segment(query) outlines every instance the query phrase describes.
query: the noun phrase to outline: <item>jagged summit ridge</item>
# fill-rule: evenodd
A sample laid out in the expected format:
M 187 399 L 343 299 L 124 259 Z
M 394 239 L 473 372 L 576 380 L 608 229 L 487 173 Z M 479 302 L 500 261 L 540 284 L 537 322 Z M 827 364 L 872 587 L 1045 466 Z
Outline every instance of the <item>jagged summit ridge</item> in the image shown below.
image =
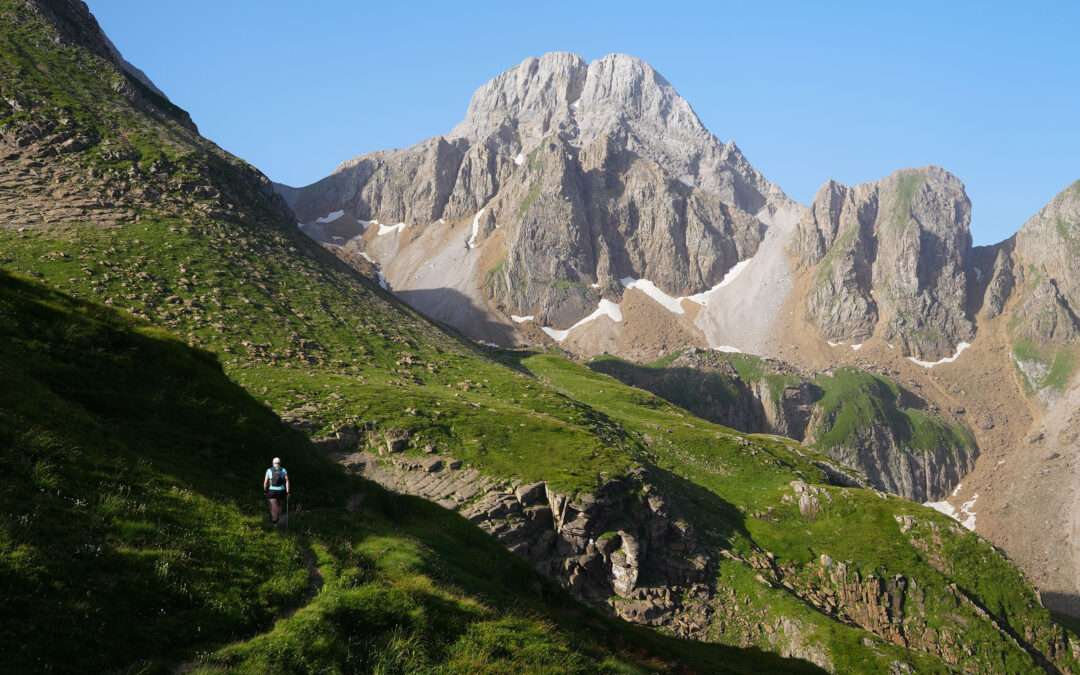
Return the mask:
M 448 136 L 479 141 L 506 118 L 514 121 L 524 130 L 538 130 L 522 136 L 541 137 L 554 130 L 567 130 L 578 146 L 587 146 L 609 127 L 628 122 L 653 126 L 701 142 L 712 138 L 691 107 L 657 71 L 641 60 L 625 54 L 612 54 L 588 64 L 579 55 L 554 51 L 539 58 L 532 57 L 480 87 L 473 95 L 466 117 Z
M 463 139 L 472 145 L 493 138 L 510 138 L 505 153 L 528 152 L 550 135 L 557 135 L 574 147 L 585 148 L 608 135 L 634 153 L 651 160 L 689 184 L 716 194 L 726 202 L 754 214 L 770 203 L 785 204 L 790 202 L 777 186 L 769 182 L 747 162 L 733 142 L 724 144 L 708 131 L 690 105 L 661 74 L 645 62 L 627 54 L 611 54 L 587 64 L 581 56 L 564 52 L 551 52 L 539 58 L 531 57 L 485 84 L 474 93 L 465 119 L 448 135 L 448 140 Z M 518 133 L 508 135 L 503 132 L 509 128 Z

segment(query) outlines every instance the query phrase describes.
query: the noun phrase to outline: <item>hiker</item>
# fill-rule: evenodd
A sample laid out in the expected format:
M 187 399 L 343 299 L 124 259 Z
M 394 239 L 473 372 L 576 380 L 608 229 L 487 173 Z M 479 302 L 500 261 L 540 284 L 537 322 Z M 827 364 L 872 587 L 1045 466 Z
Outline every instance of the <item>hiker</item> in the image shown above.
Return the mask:
M 263 488 L 269 502 L 272 520 L 273 524 L 278 525 L 283 508 L 282 502 L 286 500 L 290 491 L 289 478 L 286 469 L 282 467 L 280 458 L 275 457 L 272 462 L 273 466 L 267 470 L 264 479 Z

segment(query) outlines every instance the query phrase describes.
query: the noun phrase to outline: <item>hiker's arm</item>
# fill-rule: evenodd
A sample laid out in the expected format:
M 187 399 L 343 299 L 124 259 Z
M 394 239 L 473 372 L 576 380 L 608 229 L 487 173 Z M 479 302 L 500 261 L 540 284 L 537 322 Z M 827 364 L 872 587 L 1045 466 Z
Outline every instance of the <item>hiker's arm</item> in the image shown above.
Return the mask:
M 269 477 L 264 475 L 263 488 L 264 492 L 266 492 L 268 488 L 268 485 Z
M 291 492 L 289 476 L 286 473 L 285 477 L 285 481 L 286 493 L 288 494 Z

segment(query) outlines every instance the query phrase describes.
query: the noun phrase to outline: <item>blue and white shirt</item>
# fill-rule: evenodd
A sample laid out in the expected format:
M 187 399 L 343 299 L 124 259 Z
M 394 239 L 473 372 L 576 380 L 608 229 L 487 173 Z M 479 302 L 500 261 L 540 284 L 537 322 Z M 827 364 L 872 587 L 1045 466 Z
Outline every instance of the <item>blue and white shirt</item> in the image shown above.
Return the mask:
M 285 490 L 287 486 L 283 485 L 277 486 L 270 485 L 268 490 Z M 266 478 L 269 482 L 272 478 L 272 467 L 266 470 Z M 287 472 L 285 468 L 281 466 L 281 473 L 283 481 L 287 478 Z

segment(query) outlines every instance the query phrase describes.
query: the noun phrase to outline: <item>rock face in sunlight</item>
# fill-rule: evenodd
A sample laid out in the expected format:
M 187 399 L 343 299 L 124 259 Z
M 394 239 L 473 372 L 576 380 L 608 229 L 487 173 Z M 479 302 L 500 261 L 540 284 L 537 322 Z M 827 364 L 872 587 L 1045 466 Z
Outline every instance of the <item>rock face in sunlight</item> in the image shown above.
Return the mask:
M 901 348 L 903 354 L 931 362 L 953 354 L 958 343 L 971 340 L 974 332 L 967 279 L 972 246 L 968 227 L 972 207 L 959 180 L 940 168 L 930 166 L 919 169 L 899 171 L 880 181 L 849 188 L 832 181 L 823 186 L 796 227 L 790 246 L 804 267 L 819 265 L 805 303 L 807 319 L 827 340 L 861 343 L 876 335 Z
M 723 144 L 704 128 L 688 103 L 652 68 L 634 57 L 614 54 L 589 64 L 574 54 L 555 53 L 528 59 L 475 91 L 465 119 L 449 133 L 404 150 L 372 153 L 342 164 L 334 174 L 309 187 L 282 190 L 305 224 L 341 209 L 350 217 L 333 232 L 314 226 L 310 231 L 324 243 L 365 250 L 377 260 L 396 291 L 458 287 L 465 276 L 465 295 L 506 328 L 499 334 L 469 334 L 504 344 L 506 331 L 516 334 L 515 342 L 529 339 L 507 320 L 510 315 L 533 315 L 536 326 L 565 330 L 593 311 L 601 299 L 622 302 L 622 278 L 646 279 L 674 298 L 703 293 L 718 284 L 731 268 L 755 254 L 775 213 L 797 206 L 747 162 L 734 143 Z M 460 237 L 483 258 L 480 265 L 458 265 L 435 274 L 415 274 L 416 260 L 438 261 L 442 247 L 461 246 Z M 362 220 L 404 224 L 420 233 L 388 245 L 368 234 Z M 483 211 L 482 225 L 447 237 L 431 234 L 471 223 Z M 448 318 L 467 333 L 476 329 L 475 320 Z

